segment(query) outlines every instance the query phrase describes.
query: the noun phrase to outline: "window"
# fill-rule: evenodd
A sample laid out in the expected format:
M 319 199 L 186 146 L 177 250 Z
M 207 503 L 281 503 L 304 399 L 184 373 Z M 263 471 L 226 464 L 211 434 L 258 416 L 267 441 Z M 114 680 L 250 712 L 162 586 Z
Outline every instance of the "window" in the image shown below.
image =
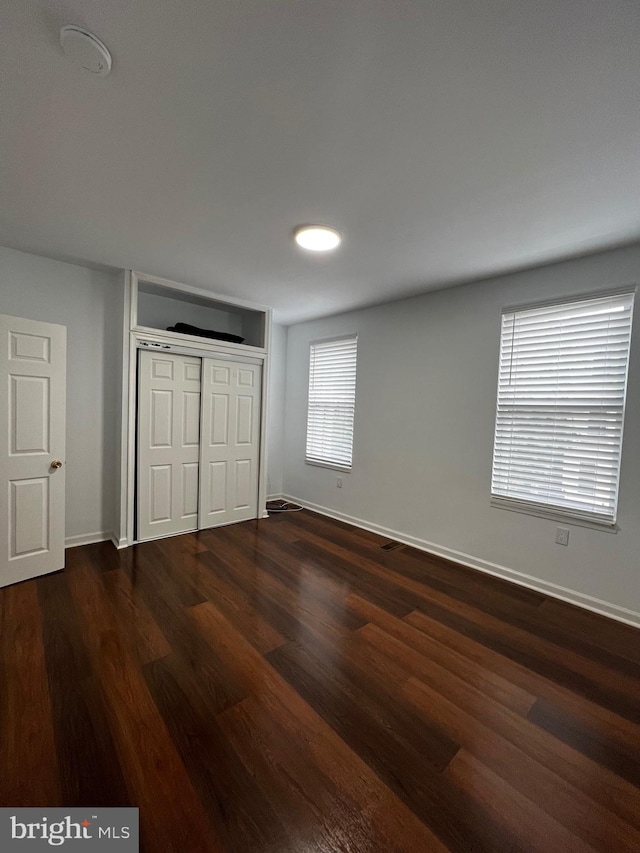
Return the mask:
M 544 510 L 611 526 L 615 525 L 616 515 L 628 364 L 634 295 L 630 292 L 503 312 L 492 480 L 493 504 L 532 511 Z
M 353 430 L 355 403 L 357 336 L 316 342 L 310 344 L 309 389 L 306 451 L 306 462 L 350 471 L 352 464 Z

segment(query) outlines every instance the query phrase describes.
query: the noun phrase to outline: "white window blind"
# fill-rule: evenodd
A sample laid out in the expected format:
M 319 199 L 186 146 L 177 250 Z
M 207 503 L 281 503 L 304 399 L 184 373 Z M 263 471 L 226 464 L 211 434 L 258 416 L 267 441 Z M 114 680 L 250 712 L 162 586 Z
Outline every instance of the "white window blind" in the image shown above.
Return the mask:
M 616 517 L 624 412 L 634 293 L 625 293 L 503 313 L 491 495 L 508 501 L 545 507 L 572 516 L 613 525 Z
M 306 462 L 349 470 L 352 465 L 353 430 L 355 401 L 357 344 L 357 337 L 352 336 L 347 338 L 317 342 L 310 344 L 309 388 L 306 455 Z

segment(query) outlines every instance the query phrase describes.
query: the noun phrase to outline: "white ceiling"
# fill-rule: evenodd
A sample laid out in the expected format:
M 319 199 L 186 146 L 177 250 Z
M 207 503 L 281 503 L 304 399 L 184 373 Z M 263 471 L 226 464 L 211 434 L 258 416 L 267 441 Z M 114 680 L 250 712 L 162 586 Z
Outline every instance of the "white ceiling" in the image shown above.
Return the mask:
M 633 0 L 83 0 L 0 0 L 1 153 L 0 176 L 0 243 L 57 257 L 137 269 L 271 305 L 278 321 L 288 323 L 640 239 L 640 3 Z M 60 54 L 59 27 L 71 23 L 86 27 L 103 39 L 113 54 L 113 72 L 104 80 L 77 70 Z M 296 247 L 290 237 L 295 224 L 326 221 L 344 232 L 344 246 L 333 256 L 311 256 Z

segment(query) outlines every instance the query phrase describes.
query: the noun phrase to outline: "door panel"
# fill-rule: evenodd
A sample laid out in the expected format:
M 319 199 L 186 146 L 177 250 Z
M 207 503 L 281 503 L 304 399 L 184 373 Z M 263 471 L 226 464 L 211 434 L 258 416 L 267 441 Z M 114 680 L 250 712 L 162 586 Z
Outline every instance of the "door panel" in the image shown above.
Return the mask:
M 238 388 L 254 387 L 255 374 L 252 370 L 248 369 L 244 369 L 240 368 L 238 371 Z
M 171 465 L 157 465 L 150 468 L 150 477 L 151 479 L 150 488 L 151 510 L 149 516 L 151 523 L 171 521 Z
M 43 336 L 18 332 L 9 332 L 11 360 L 36 361 L 46 363 L 50 363 L 50 338 L 45 335 Z
M 198 494 L 200 415 L 200 384 L 201 362 L 199 358 L 142 351 L 139 357 L 138 409 L 138 539 L 143 540 L 197 529 L 198 513 Z
M 0 379 L 4 384 L 4 391 L 0 396 L 0 453 L 2 457 L 0 491 L 0 587 L 12 583 L 64 568 L 65 439 L 66 329 L 57 325 L 0 315 Z M 51 466 L 54 459 L 62 464 L 58 469 Z
M 252 469 L 252 461 L 247 458 L 242 460 L 237 460 L 235 464 L 235 499 L 233 505 L 234 510 L 248 509 L 251 503 Z
M 10 454 L 15 455 L 22 453 L 49 453 L 49 409 L 50 405 L 49 378 L 19 375 L 11 375 L 10 380 L 9 413 L 10 425 Z
M 236 403 L 237 407 L 236 428 L 236 445 L 251 445 L 253 440 L 253 428 L 254 424 L 253 411 L 254 398 L 244 395 L 238 395 Z
M 149 445 L 151 449 L 171 448 L 172 444 L 173 408 L 173 390 L 151 390 L 151 403 L 150 440 Z
M 29 554 L 46 552 L 48 547 L 49 489 L 49 477 L 10 481 L 11 495 L 9 513 L 9 554 L 11 559 Z
M 174 377 L 174 362 L 171 360 L 163 359 L 153 356 L 151 363 L 151 377 L 154 379 L 167 379 L 172 381 Z
M 200 434 L 200 392 L 185 391 L 184 396 L 183 419 L 183 440 L 185 446 L 194 446 L 199 448 Z
M 210 443 L 213 446 L 226 447 L 228 442 L 229 394 L 212 393 L 210 397 L 211 420 Z
M 217 462 L 210 462 L 208 468 L 209 478 L 208 501 L 206 505 L 207 516 L 211 518 L 215 515 L 220 515 L 226 513 L 227 477 L 227 461 L 219 461 Z
M 198 508 L 198 486 L 199 462 L 183 463 L 183 475 L 182 480 L 183 486 L 182 509 L 182 518 L 197 516 Z
M 257 514 L 261 366 L 203 358 L 202 379 L 202 431 L 199 527 L 204 528 L 254 518 Z
M 201 370 L 201 366 L 200 359 L 197 359 L 197 364 L 195 361 L 185 362 L 183 366 L 184 368 L 184 379 L 189 382 L 194 381 L 200 382 Z

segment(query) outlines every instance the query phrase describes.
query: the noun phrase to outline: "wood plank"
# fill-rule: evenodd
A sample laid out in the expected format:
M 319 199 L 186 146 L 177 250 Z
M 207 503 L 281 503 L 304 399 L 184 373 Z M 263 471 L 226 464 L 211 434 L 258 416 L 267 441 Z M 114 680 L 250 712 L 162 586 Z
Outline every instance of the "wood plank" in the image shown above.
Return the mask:
M 2 687 L 0 691 L 0 805 L 20 807 L 62 805 L 62 796 L 54 737 L 52 710 L 44 651 L 41 617 L 36 583 L 27 582 L 0 589 L 0 666 Z
M 330 537 L 315 534 L 307 522 L 302 542 L 314 545 L 338 557 L 343 557 L 351 564 L 372 572 L 380 579 L 389 580 L 400 587 L 423 596 L 430 589 L 441 591 L 454 598 L 500 616 L 508 615 L 511 619 L 517 614 L 536 613 L 544 597 L 539 593 L 455 564 L 408 546 L 387 552 L 378 545 L 354 543 L 353 537 L 345 532 L 332 532 Z M 280 527 L 276 535 L 283 535 Z
M 448 849 L 436 837 L 404 804 L 276 671 L 265 665 L 264 660 L 209 602 L 191 609 L 193 621 L 212 648 L 216 648 L 229 665 L 236 668 L 236 676 L 243 679 L 255 698 L 293 730 L 288 736 L 296 734 L 304 739 L 309 751 L 310 761 L 342 791 L 357 803 L 363 817 L 375 826 L 381 849 L 412 851 L 440 851 Z M 342 828 L 344 835 L 343 850 L 348 853 L 351 829 L 348 824 Z M 359 830 L 355 827 L 354 836 L 359 836 Z
M 160 590 L 169 598 L 186 607 L 202 602 L 205 598 L 193 585 L 183 570 L 181 562 L 172 557 L 162 549 L 166 547 L 165 540 L 159 540 L 142 543 L 136 546 L 129 566 L 124 569 L 132 584 L 141 591 L 147 589 Z
M 203 691 L 207 691 L 212 712 L 217 713 L 235 704 L 247 695 L 233 678 L 228 669 L 213 650 L 208 648 L 196 632 L 194 632 L 185 607 L 182 602 L 182 589 L 173 584 L 154 585 L 148 581 L 154 565 L 150 554 L 146 552 L 138 557 L 138 563 L 145 577 L 144 582 L 138 585 L 138 591 L 143 601 L 170 645 L 172 656 L 179 659 L 182 666 L 191 671 L 194 681 L 198 683 Z M 197 599 L 203 599 L 198 591 Z M 191 588 L 190 581 L 185 587 Z M 191 599 L 190 593 L 187 600 Z
M 174 743 L 154 702 L 133 654 L 123 640 L 113 613 L 105 603 L 105 595 L 79 548 L 68 553 L 68 583 L 79 611 L 83 635 L 94 666 L 101 675 L 101 683 L 111 730 L 132 803 L 140 808 L 142 841 L 147 850 L 181 851 L 187 849 L 196 853 L 213 853 L 224 850 L 194 789 Z
M 250 558 L 246 548 L 235 540 L 233 532 L 227 527 L 221 533 L 215 556 L 199 556 L 215 573 L 240 587 L 248 595 L 253 606 L 268 620 L 272 622 L 283 637 L 289 640 L 302 640 L 306 635 L 312 639 L 318 635 L 333 634 L 340 636 L 345 632 L 361 626 L 363 622 L 347 609 L 337 595 L 329 599 L 323 594 L 316 594 L 317 584 L 298 570 L 295 579 L 285 573 L 286 582 L 282 580 L 283 570 L 290 557 L 278 553 L 278 561 L 261 555 L 256 547 L 252 547 L 250 553 L 257 556 L 249 576 L 244 567 Z M 301 594 L 303 585 L 310 586 L 308 594 Z
M 530 853 L 549 853 L 550 849 L 561 850 L 565 853 L 592 853 L 593 847 L 574 835 L 562 825 L 508 784 L 504 780 L 466 750 L 461 748 L 444 773 L 474 802 L 478 802 L 491 813 L 497 821 L 503 822 L 516 837 L 516 849 Z
M 250 697 L 219 716 L 218 723 L 235 751 L 255 776 L 257 782 L 284 824 L 296 849 L 314 849 L 330 851 L 341 851 L 347 849 L 352 853 L 367 853 L 379 843 L 376 830 L 369 818 L 347 791 L 341 789 L 319 769 L 312 757 L 302 731 L 281 707 L 275 712 L 264 701 Z M 401 849 L 393 845 L 384 849 L 392 850 Z M 327 815 L 334 815 L 336 820 L 327 820 Z
M 582 629 L 585 612 L 567 603 L 547 599 L 540 593 L 479 572 L 408 546 L 386 554 L 378 548 L 364 548 L 360 544 L 356 551 L 356 559 L 366 558 L 382 565 L 386 577 L 390 573 L 395 574 L 395 581 L 406 588 L 415 590 L 414 581 L 424 590 L 425 586 L 502 619 L 526 630 L 534 628 L 536 634 L 574 651 L 578 650 L 585 656 L 636 678 L 640 675 L 640 631 L 636 631 L 636 641 L 630 643 L 628 639 L 633 630 L 622 626 L 623 632 L 606 626 L 613 621 L 594 614 L 591 623 L 602 627 L 597 631 L 586 631 Z M 329 542 L 314 534 L 307 519 L 304 529 L 308 539 L 337 554 L 348 552 L 353 560 L 354 545 L 344 531 L 333 532 Z M 549 619 L 548 614 L 561 613 L 561 618 Z M 626 643 L 620 641 L 622 636 L 628 637 Z
M 196 562 L 199 580 L 198 587 L 215 606 L 231 620 L 248 640 L 260 653 L 264 654 L 285 643 L 286 639 L 282 635 L 272 624 L 257 611 L 250 601 L 251 593 L 245 591 L 232 581 L 228 581 L 223 572 L 219 572 L 219 557 L 207 551 L 200 554 Z
M 540 607 L 540 618 L 556 632 L 561 632 L 581 641 L 586 638 L 600 647 L 640 665 L 640 629 L 625 624 L 597 613 L 591 612 L 554 598 L 547 598 Z
M 529 746 L 521 739 L 518 746 L 476 718 L 476 707 L 472 706 L 466 711 L 425 683 L 411 677 L 403 688 L 403 696 L 422 712 L 426 721 L 438 723 L 467 750 L 522 794 L 536 804 L 575 835 L 598 849 L 633 852 L 640 849 L 640 831 L 566 780 L 559 784 L 557 774 L 522 750 L 521 746 Z M 597 791 L 599 798 L 608 796 L 602 785 Z M 582 781 L 588 787 L 589 779 Z
M 82 638 L 76 609 L 67 585 L 67 574 L 61 572 L 40 577 L 37 582 L 40 603 L 43 615 L 43 642 L 49 681 L 56 746 L 59 761 L 62 804 L 69 806 L 129 805 L 129 798 L 111 735 L 99 682 L 90 662 L 88 652 Z
M 557 775 L 588 795 L 593 796 L 591 780 L 596 776 L 606 782 L 596 797 L 604 806 L 640 829 L 640 790 L 563 742 L 559 742 L 547 732 L 534 725 L 530 721 L 484 693 L 446 668 L 424 657 L 418 664 L 419 672 L 408 677 L 419 681 L 453 702 L 460 708 L 472 713 L 475 721 L 486 725 Z M 386 634 L 374 626 L 366 626 L 357 633 L 372 643 L 371 667 L 380 666 L 380 660 L 389 656 L 395 663 L 416 665 L 416 657 L 408 647 Z
M 487 646 L 507 657 L 550 679 L 566 686 L 635 723 L 640 722 L 640 705 L 638 701 L 638 680 L 633 677 L 612 671 L 605 666 L 539 637 L 532 631 L 525 631 L 493 616 L 449 598 L 432 590 L 429 601 L 420 601 L 419 612 L 408 614 L 406 622 L 420 628 L 422 613 Z
M 0 590 L 0 769 L 0 804 L 131 803 L 141 807 L 142 851 L 308 853 L 423 853 L 427 851 L 640 851 L 640 676 L 637 631 L 407 547 L 383 551 L 384 538 L 305 511 L 147 543 L 118 553 L 108 542 L 70 550 L 66 572 Z
M 483 667 L 501 676 L 531 694 L 544 698 L 589 728 L 598 730 L 606 740 L 622 751 L 632 749 L 635 755 L 640 755 L 640 726 L 621 717 L 610 710 L 595 703 L 498 652 L 440 622 L 421 613 L 413 613 L 411 617 L 411 626 Z
M 144 673 L 152 695 L 191 778 L 195 789 L 209 816 L 214 822 L 223 849 L 240 853 L 252 853 L 256 850 L 287 850 L 290 846 L 285 830 L 251 773 L 246 769 L 226 738 L 212 713 L 208 698 L 200 693 L 196 680 L 176 661 L 161 660 L 145 665 Z
M 353 591 L 396 616 L 401 618 L 414 610 L 419 601 L 419 596 L 395 584 L 372 564 L 338 557 L 329 550 L 308 541 L 301 540 L 290 545 L 287 549 L 291 556 L 308 564 L 328 575 L 347 582 Z
M 120 628 L 127 633 L 129 642 L 141 664 L 162 658 L 171 652 L 171 646 L 150 613 L 137 587 L 132 584 L 130 577 L 121 570 L 106 572 L 103 579 L 105 593 Z
M 366 753 L 370 759 L 369 763 L 381 764 L 378 759 L 385 753 L 392 765 L 404 761 L 404 771 L 411 772 L 411 766 L 416 765 L 416 776 L 425 771 L 427 764 L 439 772 L 446 767 L 460 745 L 436 729 L 425 724 L 409 713 L 389 696 L 371 684 L 370 673 L 360 667 L 372 664 L 367 655 L 350 654 L 335 648 L 311 651 L 296 644 L 287 644 L 270 653 L 266 658 L 276 669 L 316 711 L 336 729 L 341 731 L 345 740 L 360 754 Z
M 528 713 L 528 719 L 566 744 L 586 755 L 593 761 L 634 785 L 640 788 L 640 751 L 637 742 L 616 743 L 610 736 L 606 728 L 582 717 L 579 712 L 575 714 L 562 708 L 547 700 L 538 699 Z
M 496 673 L 454 650 L 449 646 L 430 637 L 402 620 L 395 619 L 384 611 L 352 594 L 348 600 L 349 606 L 370 624 L 365 629 L 360 629 L 357 633 L 369 639 L 373 646 L 379 645 L 385 653 L 403 661 L 407 675 L 419 675 L 425 658 L 449 670 L 490 697 L 521 714 L 526 715 L 536 700 L 536 696 Z M 380 631 L 372 631 L 370 626 L 376 626 Z M 392 643 L 391 638 L 399 641 L 400 645 Z
M 397 716 L 390 707 L 382 715 L 378 709 L 369 714 L 366 694 L 355 689 L 351 672 L 351 690 L 340 677 L 338 669 L 323 674 L 320 660 L 289 644 L 270 653 L 268 659 L 291 685 L 405 803 L 409 808 L 453 850 L 468 850 L 472 843 L 475 849 L 509 849 L 513 840 L 480 810 L 475 810 L 473 823 L 468 820 L 471 806 L 462 795 L 449 789 L 438 772 L 443 769 L 457 750 L 457 744 L 426 723 L 430 736 L 426 744 L 424 736 L 414 749 L 412 739 L 396 736 L 398 729 L 418 738 L 416 726 L 408 727 L 405 714 L 404 726 L 395 725 Z

